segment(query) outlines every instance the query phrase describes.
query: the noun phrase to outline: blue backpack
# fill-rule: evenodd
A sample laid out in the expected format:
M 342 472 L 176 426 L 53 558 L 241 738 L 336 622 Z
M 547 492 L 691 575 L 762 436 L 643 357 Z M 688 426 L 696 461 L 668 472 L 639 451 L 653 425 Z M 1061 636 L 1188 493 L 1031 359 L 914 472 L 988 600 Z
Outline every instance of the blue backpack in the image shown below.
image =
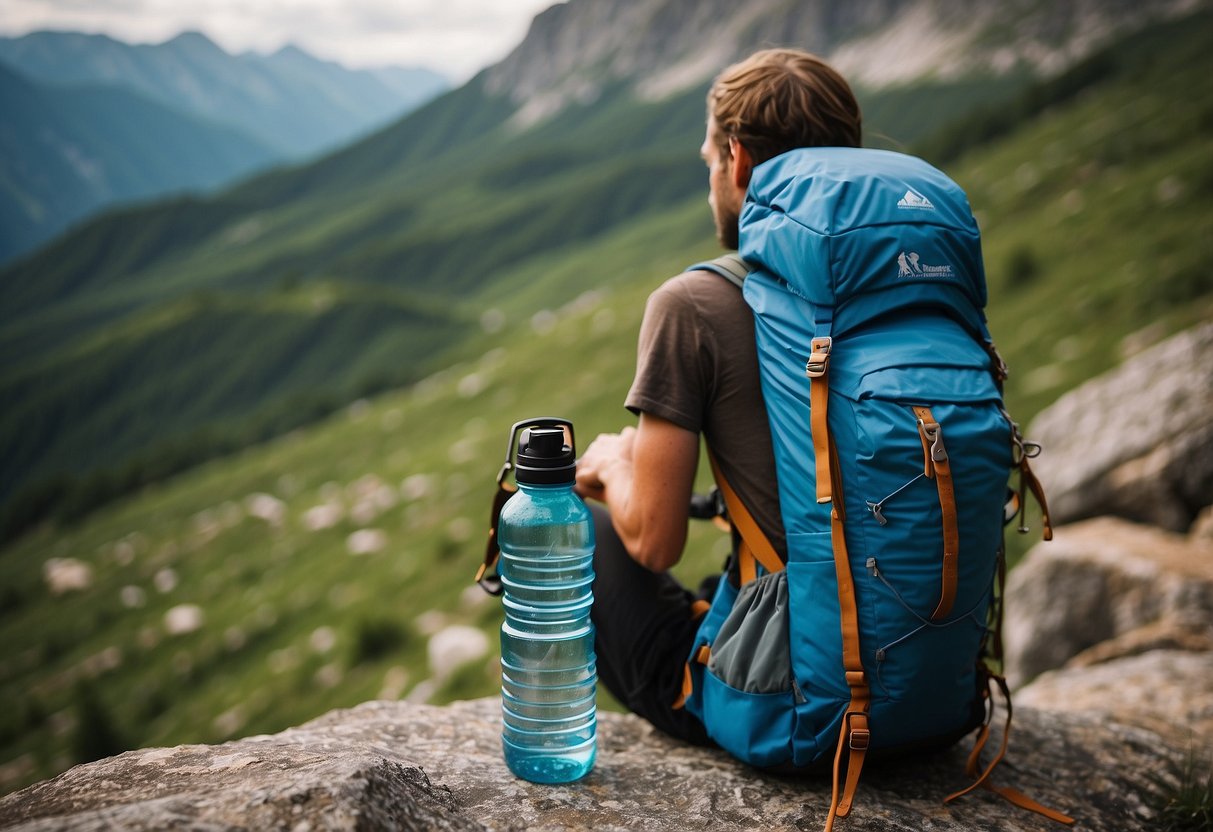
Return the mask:
M 739 282 L 754 315 L 761 380 L 772 436 L 787 552 L 785 565 L 712 462 L 716 479 L 739 537 L 739 588 L 723 579 L 699 627 L 680 702 L 703 721 L 710 736 L 733 755 L 756 766 L 801 769 L 833 765 L 834 791 L 827 827 L 848 812 L 865 757 L 946 746 L 982 725 L 969 771 L 979 784 L 1063 822 L 1070 820 L 1009 789 L 992 786 L 979 760 L 993 711 L 992 684 L 1002 688 L 998 631 L 1003 522 L 1022 507 L 1025 487 L 1042 503 L 1046 539 L 1051 536 L 1043 495 L 1027 461 L 1035 449 L 1025 444 L 1002 406 L 1001 385 L 1006 369 L 992 344 L 983 315 L 986 293 L 979 232 L 964 192 L 943 173 L 918 159 L 894 152 L 848 148 L 803 148 L 755 167 L 740 222 L 741 258 L 697 265 Z M 1014 467 L 1020 470 L 1019 490 L 1008 503 L 1008 480 Z

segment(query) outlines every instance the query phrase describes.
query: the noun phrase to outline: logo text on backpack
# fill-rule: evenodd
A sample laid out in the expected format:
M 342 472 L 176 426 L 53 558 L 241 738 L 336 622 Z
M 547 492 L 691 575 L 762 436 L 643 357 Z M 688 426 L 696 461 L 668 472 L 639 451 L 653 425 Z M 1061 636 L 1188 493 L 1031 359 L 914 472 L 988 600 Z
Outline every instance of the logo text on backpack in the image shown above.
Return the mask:
M 921 256 L 916 252 L 901 251 L 897 257 L 898 277 L 925 277 L 948 278 L 954 276 L 952 265 L 929 265 L 921 262 Z
M 907 189 L 904 195 L 898 201 L 896 206 L 900 209 L 915 209 L 934 210 L 935 206 L 931 203 L 929 199 L 912 189 Z

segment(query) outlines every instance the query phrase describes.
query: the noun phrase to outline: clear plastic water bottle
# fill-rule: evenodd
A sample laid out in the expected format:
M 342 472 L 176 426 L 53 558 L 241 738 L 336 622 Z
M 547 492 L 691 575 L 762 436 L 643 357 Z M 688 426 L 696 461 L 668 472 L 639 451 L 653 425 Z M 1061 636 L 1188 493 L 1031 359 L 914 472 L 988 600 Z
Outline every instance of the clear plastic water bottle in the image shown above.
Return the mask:
M 571 425 L 564 420 L 543 419 L 515 424 L 514 433 L 525 424 L 514 468 L 519 490 L 506 503 L 500 515 L 498 535 L 505 618 L 501 632 L 503 743 L 505 763 L 516 776 L 539 783 L 564 783 L 580 779 L 592 769 L 596 755 L 596 672 L 593 625 L 589 616 L 592 600 L 594 533 L 590 512 L 573 490 L 575 462 Z M 561 424 L 569 427 L 569 444 Z

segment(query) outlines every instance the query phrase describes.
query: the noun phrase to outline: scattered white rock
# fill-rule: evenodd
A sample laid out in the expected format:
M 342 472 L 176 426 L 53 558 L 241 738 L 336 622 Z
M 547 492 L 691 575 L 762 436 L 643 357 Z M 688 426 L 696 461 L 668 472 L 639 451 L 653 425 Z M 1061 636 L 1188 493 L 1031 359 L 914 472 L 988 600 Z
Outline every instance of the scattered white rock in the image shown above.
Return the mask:
M 115 563 L 120 566 L 128 566 L 133 562 L 136 554 L 136 550 L 134 544 L 128 539 L 124 539 L 119 541 L 115 544 L 111 555 Z
M 330 689 L 335 687 L 342 681 L 343 673 L 339 664 L 334 662 L 331 662 L 319 668 L 313 675 L 313 680 L 320 688 Z
M 427 645 L 427 658 L 434 677 L 438 679 L 444 679 L 460 666 L 484 657 L 489 649 L 489 638 L 479 629 L 465 625 L 453 625 L 438 632 L 431 637 Z
M 429 610 L 420 614 L 415 618 L 414 623 L 415 627 L 420 634 L 427 636 L 432 636 L 445 627 L 447 623 L 447 615 L 439 610 Z
M 460 606 L 467 608 L 475 608 L 483 605 L 494 598 L 486 592 L 477 584 L 472 584 L 465 588 L 460 595 Z
M 425 679 L 418 683 L 409 693 L 404 700 L 409 703 L 423 704 L 428 702 L 437 689 L 437 685 L 435 681 L 431 679 Z
M 225 648 L 230 652 L 235 652 L 243 648 L 247 642 L 247 637 L 245 631 L 239 627 L 234 625 L 226 628 L 223 634 L 223 640 Z
M 308 640 L 312 650 L 317 653 L 324 654 L 330 652 L 336 644 L 337 639 L 335 630 L 329 626 L 322 626 L 315 629 Z
M 371 522 L 382 512 L 394 507 L 398 500 L 395 490 L 374 475 L 367 475 L 351 485 L 350 491 L 354 502 L 350 512 L 351 518 L 356 522 L 363 524 Z
M 344 518 L 344 509 L 339 503 L 322 503 L 307 510 L 302 517 L 303 526 L 309 531 L 314 532 L 333 527 Z
M 408 673 L 404 667 L 398 665 L 389 668 L 384 677 L 382 686 L 376 698 L 380 699 L 393 700 L 399 699 L 406 688 L 409 680 Z
M 278 498 L 266 493 L 255 493 L 247 496 L 244 501 L 245 509 L 250 516 L 257 518 L 276 528 L 281 527 L 284 523 L 286 512 L 286 504 Z
M 538 335 L 544 335 L 549 333 L 555 328 L 557 321 L 557 316 L 550 310 L 540 310 L 532 315 L 530 322 L 531 328 L 534 333 Z
M 153 584 L 158 591 L 162 594 L 166 594 L 171 592 L 175 589 L 179 582 L 177 574 L 172 568 L 167 567 L 157 571 L 153 578 Z
M 120 600 L 124 607 L 131 609 L 135 609 L 143 607 L 146 602 L 146 592 L 141 588 L 134 585 L 127 585 L 121 588 L 119 595 Z
M 247 722 L 247 714 L 242 704 L 238 704 L 217 716 L 212 723 L 215 732 L 225 739 L 233 736 L 242 729 Z
M 433 488 L 433 480 L 431 476 L 426 474 L 415 474 L 403 479 L 400 488 L 401 496 L 405 499 L 411 501 L 422 499 L 430 494 Z
M 166 632 L 170 635 L 184 635 L 198 630 L 205 624 L 205 615 L 201 607 L 195 604 L 179 604 L 169 609 L 164 615 L 164 625 Z
M 456 387 L 456 391 L 459 396 L 466 399 L 474 397 L 484 390 L 488 383 L 485 374 L 478 372 L 473 372 L 461 378 Z
M 93 567 L 88 563 L 75 558 L 52 558 L 43 563 L 43 578 L 52 595 L 60 595 L 70 592 L 88 590 L 93 584 Z
M 121 666 L 123 659 L 122 651 L 118 647 L 111 645 L 101 651 L 86 658 L 80 663 L 80 670 L 85 676 L 95 677 L 116 669 Z
M 368 414 L 371 406 L 368 400 L 364 399 L 358 399 L 350 404 L 347 409 L 347 414 L 352 421 L 358 422 L 365 418 Z
M 357 530 L 349 535 L 346 541 L 347 549 L 351 555 L 363 555 L 376 553 L 383 550 L 388 545 L 388 537 L 385 531 L 375 528 Z

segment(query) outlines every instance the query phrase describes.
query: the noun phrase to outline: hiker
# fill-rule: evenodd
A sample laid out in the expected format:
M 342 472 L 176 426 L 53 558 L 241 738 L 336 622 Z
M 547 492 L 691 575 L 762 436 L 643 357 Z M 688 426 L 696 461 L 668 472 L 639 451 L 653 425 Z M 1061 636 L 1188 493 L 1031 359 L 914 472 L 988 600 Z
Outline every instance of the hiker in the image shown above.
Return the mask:
M 700 269 L 670 278 L 649 297 L 640 333 L 636 375 L 624 404 L 640 418 L 636 427 L 597 437 L 584 451 L 577 470 L 578 493 L 606 505 L 593 504 L 597 541 L 593 610 L 599 678 L 622 704 L 668 734 L 699 744 L 710 744 L 702 723 L 686 709 L 672 707 L 682 691 L 684 666 L 699 624 L 693 605 L 711 590 L 711 580 L 699 595 L 681 586 L 667 571 L 681 558 L 687 534 L 688 512 L 702 434 L 722 471 L 782 559 L 785 549 L 770 432 L 758 375 L 753 316 L 735 284 Z M 738 248 L 738 222 L 753 167 L 796 147 L 861 145 L 861 111 L 845 79 L 817 57 L 793 49 L 764 50 L 722 72 L 709 91 L 706 135 L 700 152 L 708 168 L 710 205 L 720 243 L 729 250 Z M 735 559 L 725 579 L 738 582 Z

